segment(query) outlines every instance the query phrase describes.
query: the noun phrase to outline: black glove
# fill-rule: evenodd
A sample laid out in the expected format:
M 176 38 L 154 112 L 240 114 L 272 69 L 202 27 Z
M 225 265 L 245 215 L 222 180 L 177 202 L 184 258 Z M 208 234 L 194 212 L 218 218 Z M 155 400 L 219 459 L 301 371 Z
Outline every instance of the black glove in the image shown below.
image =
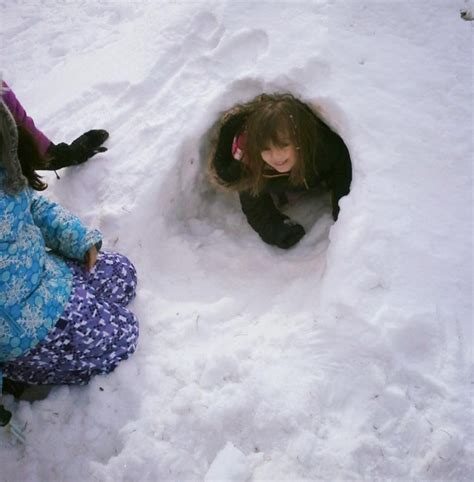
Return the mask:
M 235 160 L 232 154 L 232 145 L 234 137 L 240 132 L 245 123 L 246 117 L 244 114 L 235 114 L 230 117 L 222 126 L 220 130 L 214 160 L 214 166 L 217 173 L 223 181 L 231 183 L 240 179 L 243 174 L 243 166 L 242 162 Z
M 219 138 L 226 144 L 232 143 L 234 137 L 243 127 L 247 118 L 247 114 L 243 113 L 237 113 L 230 116 L 223 124 L 221 128 Z
M 69 166 L 83 163 L 96 154 L 100 152 L 104 152 L 108 149 L 102 146 L 109 136 L 108 132 L 104 130 L 90 130 L 79 137 L 70 144 L 62 143 L 56 145 L 52 144 L 47 153 L 50 158 L 48 165 L 49 169 L 55 170 Z
M 275 227 L 274 240 L 274 244 L 280 248 L 284 249 L 288 249 L 297 244 L 300 240 L 305 234 L 304 228 L 299 224 L 294 222 L 287 218 L 286 220 L 276 226 Z
M 247 191 L 238 193 L 240 200 L 242 209 L 250 225 L 259 235 L 264 242 L 271 245 L 275 245 L 283 249 L 287 249 L 293 246 L 304 236 L 305 232 L 304 228 L 279 211 L 275 206 L 273 199 L 269 193 L 264 193 L 258 196 L 253 196 Z

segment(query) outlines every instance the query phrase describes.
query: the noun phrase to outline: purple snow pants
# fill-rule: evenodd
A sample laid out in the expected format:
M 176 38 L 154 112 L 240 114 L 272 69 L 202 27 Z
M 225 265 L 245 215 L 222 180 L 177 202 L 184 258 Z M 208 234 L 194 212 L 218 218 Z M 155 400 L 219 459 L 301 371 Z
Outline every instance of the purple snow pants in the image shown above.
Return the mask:
M 135 268 L 127 258 L 117 253 L 104 252 L 99 254 L 97 262 L 91 272 L 87 272 L 82 265 L 72 261 L 67 262 L 73 273 L 73 285 L 69 301 L 61 317 L 52 331 L 38 344 L 26 354 L 4 365 L 3 370 L 5 377 L 31 384 L 86 384 L 93 375 L 108 373 L 115 369 L 119 362 L 126 359 L 135 351 L 138 337 L 138 322 L 133 313 L 126 309 L 126 305 L 134 298 L 137 281 Z

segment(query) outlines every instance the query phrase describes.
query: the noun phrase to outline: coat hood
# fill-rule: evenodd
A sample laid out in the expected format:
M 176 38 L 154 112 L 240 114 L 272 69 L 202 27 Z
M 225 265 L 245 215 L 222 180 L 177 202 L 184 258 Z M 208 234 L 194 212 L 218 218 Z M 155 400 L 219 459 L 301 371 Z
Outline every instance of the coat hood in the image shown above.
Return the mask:
M 27 179 L 23 176 L 20 163 L 17 152 L 18 144 L 18 130 L 14 118 L 1 98 L 4 92 L 0 89 L 0 167 L 5 169 L 5 175 L 2 188 L 9 194 L 14 194 L 21 190 L 27 183 Z

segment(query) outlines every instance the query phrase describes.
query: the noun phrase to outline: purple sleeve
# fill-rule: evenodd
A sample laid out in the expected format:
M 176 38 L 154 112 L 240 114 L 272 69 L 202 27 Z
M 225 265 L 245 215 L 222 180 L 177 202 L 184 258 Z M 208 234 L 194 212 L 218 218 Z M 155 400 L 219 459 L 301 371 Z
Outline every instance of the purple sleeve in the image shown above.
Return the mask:
M 48 149 L 51 143 L 51 141 L 36 127 L 32 118 L 28 116 L 26 112 L 16 97 L 14 93 L 4 81 L 2 81 L 2 92 L 3 90 L 2 99 L 12 114 L 17 124 L 26 128 L 31 134 L 35 140 L 41 154 L 44 155 Z

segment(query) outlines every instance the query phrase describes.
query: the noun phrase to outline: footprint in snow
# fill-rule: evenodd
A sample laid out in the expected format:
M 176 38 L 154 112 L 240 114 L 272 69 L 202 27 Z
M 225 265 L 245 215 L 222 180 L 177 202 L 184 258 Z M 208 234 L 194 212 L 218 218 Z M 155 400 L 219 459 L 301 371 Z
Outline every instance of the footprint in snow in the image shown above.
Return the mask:
M 224 38 L 213 53 L 213 57 L 222 64 L 226 65 L 230 68 L 235 67 L 239 70 L 246 67 L 251 67 L 268 51 L 269 43 L 268 35 L 262 30 L 253 30 L 245 29 L 238 32 L 230 38 Z
M 220 42 L 225 29 L 220 25 L 216 17 L 210 12 L 200 12 L 193 20 L 188 38 L 188 41 L 192 39 L 192 44 L 196 45 L 196 40 L 198 45 L 207 49 L 213 49 L 217 47 Z

